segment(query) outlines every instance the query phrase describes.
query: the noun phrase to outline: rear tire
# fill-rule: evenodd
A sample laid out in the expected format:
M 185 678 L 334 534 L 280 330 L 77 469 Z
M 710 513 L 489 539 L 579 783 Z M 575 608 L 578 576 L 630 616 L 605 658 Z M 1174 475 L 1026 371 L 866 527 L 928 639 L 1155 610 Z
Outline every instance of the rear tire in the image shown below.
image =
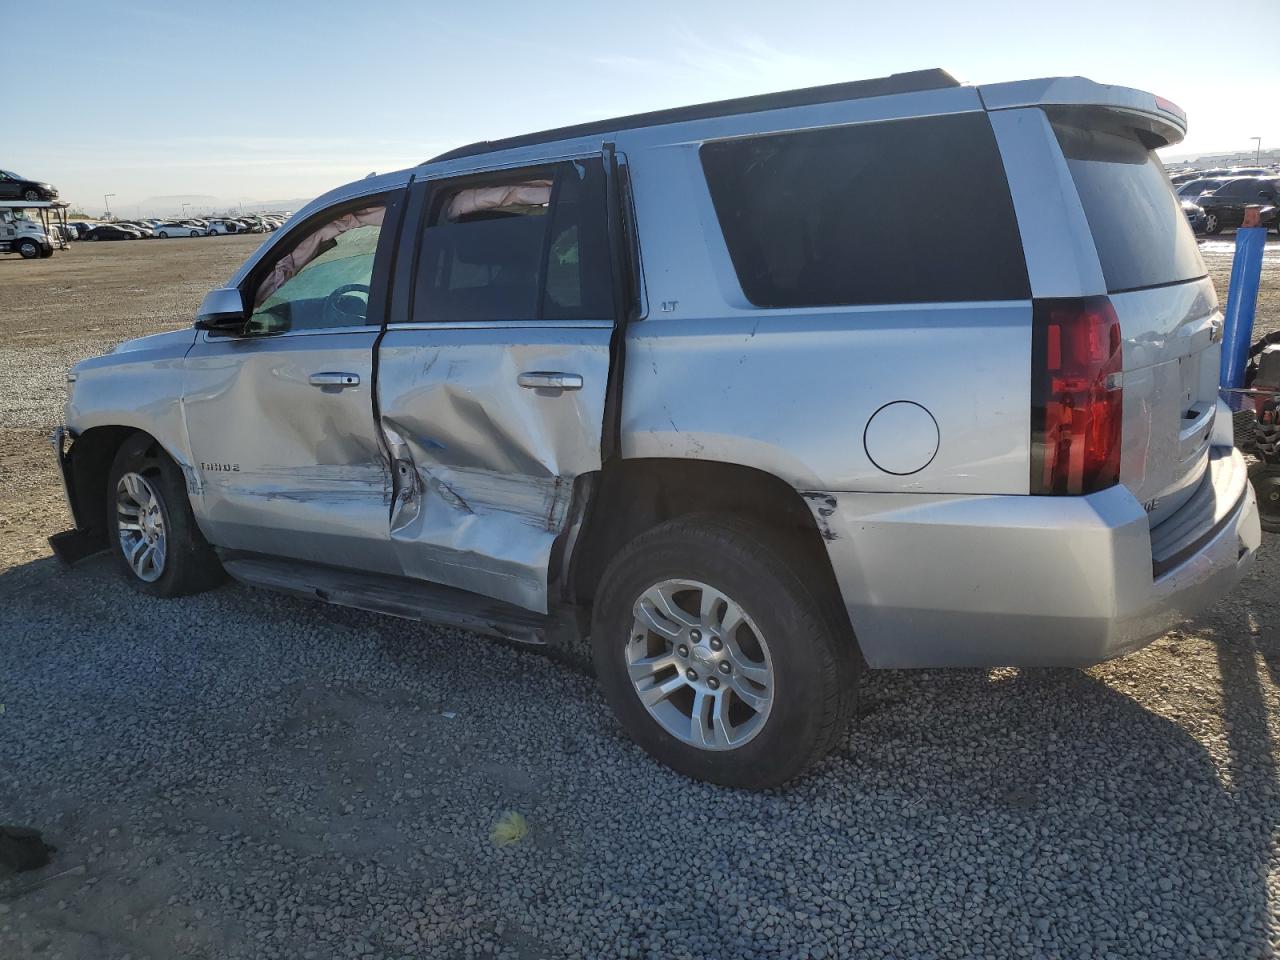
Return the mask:
M 626 732 L 653 757 L 684 775 L 727 786 L 758 789 L 776 786 L 794 777 L 829 753 L 844 733 L 852 712 L 860 663 L 853 640 L 832 616 L 831 598 L 823 596 L 822 577 L 807 576 L 805 560 L 773 533 L 731 518 L 696 516 L 667 521 L 636 538 L 615 556 L 603 575 L 594 605 L 591 639 L 594 665 L 606 697 Z
M 181 471 L 152 438 L 140 433 L 122 445 L 113 462 L 105 492 L 108 536 L 118 569 L 133 588 L 148 595 L 167 598 L 193 594 L 215 587 L 226 578 L 221 564 L 195 522 Z

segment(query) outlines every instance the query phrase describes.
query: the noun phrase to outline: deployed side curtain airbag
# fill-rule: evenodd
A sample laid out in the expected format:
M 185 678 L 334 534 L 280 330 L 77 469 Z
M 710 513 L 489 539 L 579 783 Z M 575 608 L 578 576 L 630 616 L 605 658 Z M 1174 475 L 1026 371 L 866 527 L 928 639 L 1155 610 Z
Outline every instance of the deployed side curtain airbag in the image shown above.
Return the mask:
M 275 292 L 309 263 L 332 245 L 331 241 L 349 230 L 364 226 L 381 226 L 386 208 L 380 205 L 353 212 L 327 223 L 306 237 L 289 253 L 279 259 L 270 273 L 260 284 L 255 296 L 254 307 L 259 307 Z
M 460 190 L 451 198 L 446 218 L 452 222 L 471 213 L 508 208 L 548 207 L 552 189 L 552 180 L 537 180 L 520 183 L 487 187 L 465 188 Z

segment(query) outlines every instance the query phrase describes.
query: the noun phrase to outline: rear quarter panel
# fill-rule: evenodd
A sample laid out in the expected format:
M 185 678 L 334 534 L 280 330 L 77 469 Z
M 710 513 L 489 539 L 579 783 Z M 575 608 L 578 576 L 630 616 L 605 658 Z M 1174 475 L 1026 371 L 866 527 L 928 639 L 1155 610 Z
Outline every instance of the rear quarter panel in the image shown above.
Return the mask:
M 624 457 L 675 457 L 733 462 L 771 472 L 801 490 L 976 493 L 1024 493 L 1028 492 L 1031 302 L 892 305 L 785 310 L 752 308 L 743 295 L 722 237 L 694 143 L 649 147 L 628 144 L 650 316 L 629 326 L 622 417 Z M 938 426 L 938 451 L 926 468 L 905 476 L 878 470 L 864 448 L 864 429 L 878 408 L 901 399 L 926 407 Z

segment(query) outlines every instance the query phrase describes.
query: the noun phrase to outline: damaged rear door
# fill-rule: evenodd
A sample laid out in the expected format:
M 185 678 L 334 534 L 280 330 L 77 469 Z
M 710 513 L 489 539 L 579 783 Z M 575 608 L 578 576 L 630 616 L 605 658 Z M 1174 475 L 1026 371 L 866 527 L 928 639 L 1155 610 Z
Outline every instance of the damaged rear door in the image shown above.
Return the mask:
M 416 184 L 408 210 L 389 322 L 378 351 L 378 418 L 391 459 L 394 496 L 389 520 L 392 543 L 406 576 L 443 583 L 543 612 L 547 610 L 548 571 L 556 540 L 565 525 L 577 477 L 599 469 L 615 310 L 612 280 L 606 175 L 601 155 L 530 168 Z

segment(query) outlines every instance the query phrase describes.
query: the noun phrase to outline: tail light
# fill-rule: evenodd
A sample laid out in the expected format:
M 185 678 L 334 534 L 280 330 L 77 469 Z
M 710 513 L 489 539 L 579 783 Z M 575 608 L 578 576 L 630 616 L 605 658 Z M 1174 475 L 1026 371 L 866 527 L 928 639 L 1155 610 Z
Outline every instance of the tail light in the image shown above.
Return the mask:
M 1123 363 L 1120 325 L 1112 304 L 1106 296 L 1075 299 L 1045 299 L 1033 301 L 1031 494 L 1066 495 L 1087 494 L 1119 483 L 1123 406 L 1122 374 Z

